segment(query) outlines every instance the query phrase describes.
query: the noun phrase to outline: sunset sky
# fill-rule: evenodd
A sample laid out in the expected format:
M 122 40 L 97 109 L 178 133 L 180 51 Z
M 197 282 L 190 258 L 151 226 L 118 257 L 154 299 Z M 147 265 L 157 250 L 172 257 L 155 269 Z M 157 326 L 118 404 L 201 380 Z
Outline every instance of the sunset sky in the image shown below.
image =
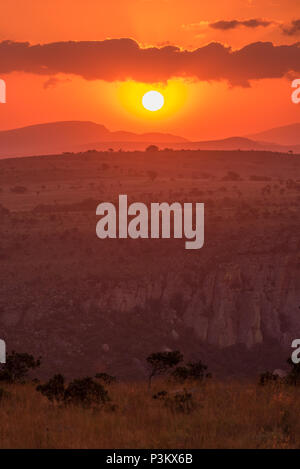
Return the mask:
M 137 132 L 161 131 L 174 133 L 192 139 L 209 139 L 254 133 L 268 128 L 300 121 L 300 106 L 291 102 L 291 80 L 300 77 L 300 0 L 212 0 L 205 2 L 197 0 L 115 0 L 106 1 L 90 0 L 0 0 L 0 77 L 7 82 L 7 103 L 0 106 L 0 129 L 8 129 L 32 124 L 62 120 L 89 120 L 105 125 L 111 130 L 125 130 Z M 165 96 L 165 107 L 155 113 L 142 108 L 141 101 L 143 94 L 151 89 L 158 90 Z

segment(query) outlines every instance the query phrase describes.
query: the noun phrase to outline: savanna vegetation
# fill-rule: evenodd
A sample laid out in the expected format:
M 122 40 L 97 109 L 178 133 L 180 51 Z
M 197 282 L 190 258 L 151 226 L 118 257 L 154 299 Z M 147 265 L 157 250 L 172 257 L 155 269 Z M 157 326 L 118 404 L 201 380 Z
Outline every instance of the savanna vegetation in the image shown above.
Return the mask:
M 57 375 L 43 383 L 31 379 L 29 373 L 34 371 L 36 363 L 28 354 L 11 354 L 7 364 L 2 369 L 14 367 L 23 370 L 13 381 L 2 376 L 0 392 L 0 448 L 184 448 L 300 448 L 300 423 L 298 417 L 300 409 L 299 389 L 300 366 L 290 363 L 290 371 L 284 379 L 266 372 L 257 382 L 219 381 L 206 372 L 207 368 L 202 362 L 185 364 L 179 351 L 153 353 L 147 358 L 149 374 L 153 379 L 150 389 L 147 382 L 121 382 L 103 372 L 92 378 L 75 379 L 67 383 L 62 375 Z M 154 380 L 153 369 L 160 371 Z

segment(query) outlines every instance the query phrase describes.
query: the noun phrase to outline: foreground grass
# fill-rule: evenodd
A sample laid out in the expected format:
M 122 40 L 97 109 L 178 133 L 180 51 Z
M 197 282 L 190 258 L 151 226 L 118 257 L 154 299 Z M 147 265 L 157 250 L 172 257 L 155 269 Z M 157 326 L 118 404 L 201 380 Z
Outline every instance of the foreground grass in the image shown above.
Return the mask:
M 162 402 L 152 399 L 152 394 L 161 389 L 168 389 L 168 384 L 156 382 L 150 393 L 145 384 L 116 384 L 109 389 L 112 400 L 117 406 L 116 410 L 104 409 L 61 408 L 51 404 L 37 392 L 33 384 L 4 386 L 11 396 L 0 403 L 0 448 L 157 448 L 300 448 L 300 397 L 298 388 L 277 385 L 261 387 L 253 384 L 233 383 L 221 383 L 210 381 L 195 388 L 194 397 L 196 409 L 187 414 L 170 410 Z

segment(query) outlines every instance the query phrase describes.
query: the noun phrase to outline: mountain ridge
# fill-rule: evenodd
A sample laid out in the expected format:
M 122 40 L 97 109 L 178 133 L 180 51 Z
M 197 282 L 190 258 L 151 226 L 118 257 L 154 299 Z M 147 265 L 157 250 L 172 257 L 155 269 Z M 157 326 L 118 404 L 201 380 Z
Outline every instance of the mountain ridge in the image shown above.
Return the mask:
M 142 151 L 151 143 L 163 148 L 167 146 L 177 150 L 213 150 L 234 151 L 238 150 L 249 151 L 268 151 L 284 153 L 300 153 L 300 123 L 293 124 L 271 129 L 249 136 L 235 136 L 222 139 L 195 141 L 191 141 L 183 137 L 169 133 L 151 132 L 139 134 L 127 131 L 111 131 L 103 125 L 88 121 L 58 121 L 49 123 L 35 124 L 14 129 L 0 131 L 0 158 L 67 153 L 91 150 L 105 151 L 111 148 L 115 150 Z M 277 143 L 280 142 L 287 142 L 288 134 L 292 143 Z M 267 141 L 263 139 L 267 136 L 271 138 Z M 277 130 L 278 134 L 276 139 Z
M 47 154 L 60 153 L 66 151 L 78 151 L 80 146 L 84 145 L 87 150 L 91 143 L 99 140 L 103 143 L 120 142 L 170 143 L 188 142 L 188 140 L 182 137 L 166 133 L 155 133 L 136 134 L 132 132 L 118 131 L 112 132 L 103 125 L 88 121 L 59 121 L 48 123 L 39 124 L 13 129 L 0 131 L 0 157 L 15 156 L 29 156 L 35 154 Z
M 283 145 L 300 145 L 300 123 L 294 123 L 288 125 L 276 127 L 260 132 L 249 135 L 248 137 L 256 140 L 272 142 L 276 144 Z

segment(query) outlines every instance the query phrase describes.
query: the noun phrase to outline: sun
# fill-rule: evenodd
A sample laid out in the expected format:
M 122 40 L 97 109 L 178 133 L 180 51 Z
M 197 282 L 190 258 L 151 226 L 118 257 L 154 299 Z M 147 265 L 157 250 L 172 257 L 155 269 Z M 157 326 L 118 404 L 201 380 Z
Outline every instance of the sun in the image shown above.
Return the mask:
M 121 105 L 120 110 L 128 118 L 133 119 L 138 125 L 142 122 L 147 123 L 151 122 L 155 125 L 168 120 L 175 120 L 190 110 L 189 108 L 194 106 L 194 97 L 192 100 L 189 90 L 192 89 L 190 84 L 181 79 L 173 79 L 165 83 L 145 83 L 128 80 L 124 82 L 113 85 L 118 92 L 113 96 L 117 99 L 115 102 L 116 106 Z
M 151 90 L 144 94 L 143 98 L 142 99 L 142 103 L 145 109 L 146 109 L 153 112 L 153 111 L 157 111 L 161 109 L 163 107 L 164 103 L 164 97 L 161 93 L 157 91 Z

